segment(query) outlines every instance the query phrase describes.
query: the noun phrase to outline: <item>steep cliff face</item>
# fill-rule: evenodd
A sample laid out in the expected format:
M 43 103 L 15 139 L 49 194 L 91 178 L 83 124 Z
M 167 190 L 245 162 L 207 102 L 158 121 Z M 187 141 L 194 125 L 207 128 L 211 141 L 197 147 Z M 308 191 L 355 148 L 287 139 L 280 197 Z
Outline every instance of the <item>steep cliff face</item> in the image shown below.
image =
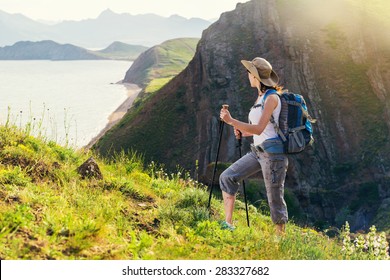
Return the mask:
M 255 0 L 238 5 L 234 11 L 222 14 L 219 20 L 204 31 L 195 55 L 187 68 L 169 83 L 144 107 L 107 134 L 95 147 L 103 153 L 123 149 L 134 149 L 144 153 L 147 158 L 163 162 L 169 167 L 180 165 L 193 171 L 198 160 L 200 173 L 205 173 L 207 167 L 215 158 L 219 134 L 218 114 L 222 103 L 230 104 L 230 111 L 235 118 L 245 121 L 249 109 L 256 98 L 256 92 L 250 88 L 246 72 L 240 63 L 241 59 L 251 59 L 259 55 L 269 60 L 281 78 L 281 84 L 291 91 L 301 93 L 307 101 L 311 115 L 320 120 L 313 130 L 316 140 L 313 148 L 301 154 L 291 156 L 286 185 L 299 203 L 302 223 L 315 223 L 320 226 L 339 225 L 349 220 L 353 229 L 367 228 L 373 221 L 382 228 L 389 228 L 388 222 L 390 215 L 390 70 L 390 38 L 382 22 L 366 14 L 350 1 L 288 0 Z M 225 126 L 220 154 L 220 161 L 231 162 L 237 158 L 236 144 L 231 127 Z M 249 140 L 244 143 L 248 149 Z

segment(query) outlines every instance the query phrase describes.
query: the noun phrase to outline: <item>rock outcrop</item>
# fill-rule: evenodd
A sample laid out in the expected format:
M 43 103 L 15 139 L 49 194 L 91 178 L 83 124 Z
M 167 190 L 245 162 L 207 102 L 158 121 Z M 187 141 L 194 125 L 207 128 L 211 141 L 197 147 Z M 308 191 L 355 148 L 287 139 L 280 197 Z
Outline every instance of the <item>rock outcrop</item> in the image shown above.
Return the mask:
M 103 178 L 103 176 L 100 170 L 99 166 L 93 157 L 90 157 L 81 165 L 77 168 L 77 171 L 80 176 L 84 179 L 89 178 L 94 178 L 100 180 L 104 179 Z

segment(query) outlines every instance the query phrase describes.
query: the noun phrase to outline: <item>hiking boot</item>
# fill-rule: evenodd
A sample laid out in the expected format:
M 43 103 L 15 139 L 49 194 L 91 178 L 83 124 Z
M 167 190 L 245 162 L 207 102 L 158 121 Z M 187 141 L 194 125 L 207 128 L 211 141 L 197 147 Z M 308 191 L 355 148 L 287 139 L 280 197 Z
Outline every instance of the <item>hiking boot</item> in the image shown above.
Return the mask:
M 225 221 L 221 221 L 223 222 L 220 222 L 220 228 L 224 230 L 234 231 L 235 229 L 235 227 L 229 223 Z

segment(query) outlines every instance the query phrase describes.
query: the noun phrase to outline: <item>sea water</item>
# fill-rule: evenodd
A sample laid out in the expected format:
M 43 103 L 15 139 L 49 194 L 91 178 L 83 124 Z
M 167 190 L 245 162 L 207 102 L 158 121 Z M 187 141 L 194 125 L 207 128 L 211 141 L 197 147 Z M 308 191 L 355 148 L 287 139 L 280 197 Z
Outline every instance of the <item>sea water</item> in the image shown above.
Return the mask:
M 0 124 L 10 124 L 18 126 L 24 129 L 31 128 L 33 134 L 40 135 L 50 140 L 63 144 L 79 147 L 84 146 L 106 126 L 110 114 L 127 99 L 127 90 L 125 86 L 116 83 L 122 79 L 132 62 L 126 61 L 95 60 L 73 61 L 45 61 L 39 60 L 25 61 L 0 61 Z

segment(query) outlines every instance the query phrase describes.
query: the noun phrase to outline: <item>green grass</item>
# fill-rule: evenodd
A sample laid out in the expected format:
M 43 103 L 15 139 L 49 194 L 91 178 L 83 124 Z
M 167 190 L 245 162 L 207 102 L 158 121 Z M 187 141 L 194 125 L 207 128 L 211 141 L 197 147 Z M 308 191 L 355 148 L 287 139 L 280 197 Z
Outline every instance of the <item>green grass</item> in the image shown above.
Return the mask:
M 188 64 L 195 54 L 196 47 L 199 40 L 198 38 L 179 38 L 166 41 L 147 50 L 134 62 L 134 66 L 139 65 L 134 70 L 130 67 L 131 77 L 132 81 L 142 86 L 146 86 L 155 79 L 159 79 L 172 78 L 181 72 Z
M 156 92 L 160 89 L 172 79 L 173 77 L 169 76 L 171 77 L 158 78 L 154 79 L 148 84 L 144 90 L 145 93 L 148 94 L 152 94 Z
M 147 167 L 141 155 L 120 153 L 109 159 L 100 158 L 89 151 L 78 151 L 33 137 L 14 127 L 0 125 L 0 259 L 165 259 L 341 259 L 349 257 L 342 252 L 342 245 L 339 239 L 331 239 L 324 234 L 310 229 L 303 229 L 289 222 L 285 237 L 277 240 L 271 220 L 251 204 L 249 208 L 251 227 L 246 227 L 245 206 L 243 202 L 237 201 L 234 218 L 237 229 L 233 232 L 221 230 L 218 223 L 223 217 L 223 205 L 219 199 L 213 198 L 210 212 L 207 208 L 208 194 L 206 187 L 194 181 L 182 170 L 169 174 L 160 166 L 152 161 Z M 91 155 L 98 161 L 104 179 L 82 179 L 75 170 Z

